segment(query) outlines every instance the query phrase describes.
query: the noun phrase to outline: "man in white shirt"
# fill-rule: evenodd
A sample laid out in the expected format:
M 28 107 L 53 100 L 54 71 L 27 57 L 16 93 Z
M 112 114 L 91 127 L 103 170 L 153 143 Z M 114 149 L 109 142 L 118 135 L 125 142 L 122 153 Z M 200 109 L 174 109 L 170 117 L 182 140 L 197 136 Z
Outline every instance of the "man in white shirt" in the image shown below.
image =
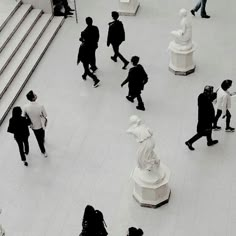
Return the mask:
M 47 154 L 44 145 L 45 134 L 44 127 L 46 127 L 47 123 L 47 115 L 44 106 L 39 104 L 36 102 L 37 98 L 37 95 L 31 90 L 32 91 L 28 92 L 26 96 L 29 101 L 29 103 L 28 104 L 24 106 L 24 116 L 27 116 L 31 121 L 31 127 L 34 133 L 38 143 L 40 149 L 42 153 L 46 158 L 47 156 Z
M 230 123 L 231 115 L 229 111 L 229 110 L 231 107 L 231 95 L 228 90 L 232 85 L 232 80 L 224 80 L 222 83 L 220 88 L 218 89 L 217 94 L 216 103 L 217 113 L 215 117 L 213 128 L 215 130 L 219 130 L 222 128 L 219 126 L 217 126 L 218 119 L 219 119 L 222 114 L 223 116 L 222 115 L 223 120 L 226 116 L 226 127 L 225 131 L 228 132 L 234 132 L 235 130 L 235 128 L 230 127 Z

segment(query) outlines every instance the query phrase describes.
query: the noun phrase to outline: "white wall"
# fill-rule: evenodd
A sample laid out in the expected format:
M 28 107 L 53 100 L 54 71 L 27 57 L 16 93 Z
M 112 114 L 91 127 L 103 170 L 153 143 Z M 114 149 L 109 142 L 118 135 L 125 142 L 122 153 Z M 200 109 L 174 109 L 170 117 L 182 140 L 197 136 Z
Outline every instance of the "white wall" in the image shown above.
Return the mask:
M 42 9 L 45 13 L 52 13 L 53 11 L 52 4 L 52 0 L 22 0 L 23 3 L 28 3 L 32 4 L 33 7 L 38 9 Z

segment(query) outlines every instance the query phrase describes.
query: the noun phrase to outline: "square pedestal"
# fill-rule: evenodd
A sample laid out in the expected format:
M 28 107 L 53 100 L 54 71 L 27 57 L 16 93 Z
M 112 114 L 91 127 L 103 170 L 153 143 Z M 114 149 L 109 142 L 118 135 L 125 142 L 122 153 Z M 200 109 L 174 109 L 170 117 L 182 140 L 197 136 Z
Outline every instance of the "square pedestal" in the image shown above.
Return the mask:
M 193 73 L 195 70 L 195 66 L 193 60 L 193 52 L 196 50 L 193 48 L 189 49 L 191 50 L 184 51 L 178 50 L 170 46 L 169 49 L 170 53 L 170 57 L 169 70 L 175 74 L 176 75 L 187 75 Z
M 128 15 L 132 16 L 136 15 L 136 13 L 140 5 L 138 1 L 139 0 L 119 0 L 119 10 L 118 8 L 119 15 Z

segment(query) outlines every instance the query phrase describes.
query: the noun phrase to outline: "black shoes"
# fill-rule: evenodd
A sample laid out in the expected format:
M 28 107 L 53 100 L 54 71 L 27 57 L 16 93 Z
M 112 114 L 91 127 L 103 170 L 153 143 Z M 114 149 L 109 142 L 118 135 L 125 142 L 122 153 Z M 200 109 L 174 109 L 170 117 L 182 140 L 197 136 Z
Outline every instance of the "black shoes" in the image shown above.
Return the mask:
M 212 146 L 218 143 L 218 140 L 213 140 L 207 143 L 208 146 Z
M 193 16 L 195 16 L 195 12 L 196 11 L 192 10 L 190 11 Z
M 206 15 L 201 15 L 202 18 L 207 18 L 207 19 L 211 17 L 209 15 L 205 14 Z
M 115 62 L 117 62 L 117 58 L 116 58 L 113 56 L 111 56 L 111 59 Z
M 95 88 L 99 86 L 100 80 L 97 79 L 94 83 L 93 87 Z
M 133 103 L 134 101 L 132 97 L 128 96 L 126 96 L 126 99 L 131 102 Z
M 86 75 L 84 73 L 82 76 L 83 80 L 86 80 Z
M 127 70 L 127 65 L 130 63 L 127 61 L 123 64 L 125 65 L 121 68 L 125 70 L 126 68 Z
M 234 132 L 235 130 L 235 128 L 229 127 L 224 130 L 227 132 Z
M 28 164 L 25 160 L 24 162 L 24 165 L 27 166 L 28 166 Z
M 185 143 L 191 151 L 195 150 L 192 146 L 192 144 L 188 141 L 185 142 Z
M 221 127 L 219 126 L 213 126 L 213 130 L 216 131 L 222 130 L 221 129 Z
M 140 110 L 145 111 L 145 107 L 143 106 L 138 105 L 137 107 L 136 105 L 136 109 Z

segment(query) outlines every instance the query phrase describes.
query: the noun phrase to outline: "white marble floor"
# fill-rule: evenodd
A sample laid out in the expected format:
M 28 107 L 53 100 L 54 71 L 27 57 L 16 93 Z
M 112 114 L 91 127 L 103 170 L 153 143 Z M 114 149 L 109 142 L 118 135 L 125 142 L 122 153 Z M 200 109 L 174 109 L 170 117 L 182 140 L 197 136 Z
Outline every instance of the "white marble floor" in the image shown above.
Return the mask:
M 194 1 L 180 0 L 141 0 L 141 6 L 136 17 L 121 17 L 126 29 L 126 40 L 120 49 L 128 59 L 133 55 L 138 55 L 149 76 L 149 82 L 142 95 L 146 106 L 146 112 L 136 111 L 135 105 L 126 101 L 127 88 L 120 88 L 121 82 L 126 78 L 127 72 L 121 69 L 121 62 L 113 63 L 110 59 L 112 49 L 106 47 L 107 24 L 110 20 L 110 11 L 117 9 L 115 0 L 81 0 L 77 2 L 79 11 L 79 25 L 75 24 L 75 18 L 68 18 L 15 104 L 22 105 L 26 103 L 25 94 L 32 88 L 38 95 L 38 101 L 44 104 L 48 113 L 49 122 L 46 134 L 46 145 L 49 156 L 46 160 L 41 154 L 31 131 L 30 141 L 29 168 L 24 167 L 21 163 L 16 143 L 11 135 L 6 132 L 9 116 L 0 128 L 0 206 L 3 210 L 0 221 L 9 236 L 77 236 L 81 230 L 81 221 L 85 204 L 90 204 L 102 211 L 108 226 L 109 235 L 120 236 L 125 235 L 128 226 L 142 227 L 145 236 L 236 236 L 236 198 L 235 149 L 236 133 L 215 132 L 213 136 L 220 141 L 215 147 L 207 147 L 204 138 L 196 143 L 194 152 L 189 151 L 183 142 L 195 133 L 197 117 L 197 97 L 205 85 L 209 84 L 218 87 L 223 79 L 230 78 L 234 81 L 232 91 L 236 91 L 235 80 L 236 74 L 235 37 L 235 1 L 231 0 L 226 3 L 220 0 L 208 1 L 207 9 L 211 19 L 207 20 L 201 19 L 198 14 L 193 20 L 193 37 L 198 47 L 194 56 L 197 67 L 195 73 L 185 77 L 175 76 L 168 71 L 168 56 L 167 49 L 170 39 L 170 31 L 179 27 L 178 11 L 182 6 L 189 10 L 194 5 Z M 136 142 L 125 133 L 131 114 L 138 114 L 154 131 L 157 144 L 156 150 L 160 158 L 172 171 L 170 184 L 172 191 L 170 203 L 158 209 L 141 208 L 132 198 L 133 181 L 129 176 L 135 165 Z M 80 32 L 85 26 L 84 20 L 85 16 L 92 16 L 96 25 L 100 28 L 101 38 L 97 53 L 98 75 L 102 82 L 101 86 L 94 89 L 89 78 L 86 82 L 81 79 L 82 66 L 76 67 L 76 61 Z M 236 115 L 235 100 L 232 100 L 232 126 L 236 127 Z M 224 120 L 218 123 L 224 127 Z

